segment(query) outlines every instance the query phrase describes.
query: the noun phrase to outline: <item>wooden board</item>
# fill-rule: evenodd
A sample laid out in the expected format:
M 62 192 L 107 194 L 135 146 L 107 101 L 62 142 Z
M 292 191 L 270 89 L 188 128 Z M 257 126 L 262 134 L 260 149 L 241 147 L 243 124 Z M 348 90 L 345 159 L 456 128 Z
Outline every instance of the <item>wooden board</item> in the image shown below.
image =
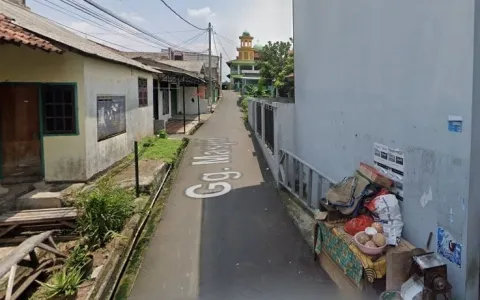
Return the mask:
M 10 237 L 5 237 L 0 239 L 0 245 L 4 246 L 11 245 L 17 245 L 23 242 L 32 236 L 21 235 L 23 236 L 19 236 L 8 238 Z M 79 238 L 79 236 L 77 235 L 57 235 L 53 237 L 53 240 L 58 243 L 59 242 L 66 242 L 75 240 Z
M 60 221 L 71 220 L 75 219 L 77 216 L 77 209 L 70 207 L 63 207 L 65 208 L 44 209 L 36 210 L 14 211 L 5 213 L 0 216 L 0 226 L 9 226 L 13 224 L 23 224 L 42 223 L 51 222 L 56 220 Z
M 41 243 L 50 237 L 53 231 L 47 231 L 32 237 L 31 237 L 23 242 L 16 248 L 0 260 L 0 278 L 1 278 L 10 271 L 11 267 L 15 265 L 22 260 L 31 252 Z
M 404 252 L 393 252 L 387 253 L 387 273 L 386 290 L 400 290 L 402 284 L 407 281 L 409 277 L 409 273 L 412 262 L 412 255 L 410 251 L 406 251 Z

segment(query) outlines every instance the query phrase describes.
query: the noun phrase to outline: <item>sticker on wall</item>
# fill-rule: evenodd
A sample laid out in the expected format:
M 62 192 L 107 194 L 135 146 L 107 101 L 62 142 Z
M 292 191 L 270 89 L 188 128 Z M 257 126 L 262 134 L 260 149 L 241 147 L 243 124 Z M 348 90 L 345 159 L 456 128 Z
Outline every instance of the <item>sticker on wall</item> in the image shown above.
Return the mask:
M 462 248 L 462 244 L 456 241 L 453 237 L 444 227 L 438 226 L 437 229 L 437 253 L 449 261 L 455 264 L 460 267 L 462 263 L 461 260 Z
M 450 132 L 461 133 L 463 129 L 463 118 L 460 116 L 448 116 L 448 129 Z
M 391 148 L 385 145 L 377 143 L 374 143 L 374 165 L 386 175 L 393 180 L 395 185 L 396 191 L 400 197 L 403 197 L 403 178 L 405 170 L 405 158 L 403 150 Z

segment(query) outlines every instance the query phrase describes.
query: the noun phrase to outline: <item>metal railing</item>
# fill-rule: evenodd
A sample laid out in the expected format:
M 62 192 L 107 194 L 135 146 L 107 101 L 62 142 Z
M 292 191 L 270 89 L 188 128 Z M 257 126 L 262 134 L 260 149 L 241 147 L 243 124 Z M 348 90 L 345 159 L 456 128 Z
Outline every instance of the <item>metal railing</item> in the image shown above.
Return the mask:
M 256 102 L 256 131 L 259 136 L 262 136 L 262 105 L 260 102 Z
M 274 138 L 274 108 L 272 105 L 266 104 L 264 106 L 264 111 L 265 133 L 265 143 L 268 149 L 269 148 L 274 154 L 274 148 L 275 143 Z
M 327 177 L 322 173 L 290 152 L 284 150 L 280 150 L 279 157 L 278 179 L 280 184 L 292 194 L 302 201 L 306 208 L 312 210 L 319 208 L 319 200 L 324 197 L 334 181 Z

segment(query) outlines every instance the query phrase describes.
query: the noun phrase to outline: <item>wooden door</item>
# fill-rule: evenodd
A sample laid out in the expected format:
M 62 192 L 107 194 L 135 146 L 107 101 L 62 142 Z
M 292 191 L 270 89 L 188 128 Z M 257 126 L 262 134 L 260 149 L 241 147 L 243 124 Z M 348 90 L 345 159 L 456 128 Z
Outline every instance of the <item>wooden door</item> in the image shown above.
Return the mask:
M 0 88 L 0 128 L 1 160 L 2 174 L 4 178 L 15 177 L 28 177 L 41 175 L 41 156 L 39 108 L 39 102 L 38 87 L 34 85 L 2 85 Z

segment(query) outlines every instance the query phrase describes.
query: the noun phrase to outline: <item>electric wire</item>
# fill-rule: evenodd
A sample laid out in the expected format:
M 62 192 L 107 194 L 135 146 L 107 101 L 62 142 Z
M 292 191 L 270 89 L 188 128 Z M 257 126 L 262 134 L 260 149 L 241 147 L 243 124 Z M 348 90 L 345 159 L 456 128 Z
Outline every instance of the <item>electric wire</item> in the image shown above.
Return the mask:
M 223 39 L 229 43 L 235 46 L 237 46 L 237 43 L 230 39 L 222 35 L 220 35 L 217 31 L 216 33 L 219 37 Z
M 138 37 L 135 38 L 126 34 L 119 32 L 114 32 L 105 28 L 105 26 L 97 22 L 72 11 L 71 11 L 48 0 L 44 0 L 49 3 L 55 6 L 51 6 L 38 0 L 32 0 L 39 4 L 46 7 L 73 18 L 80 21 L 83 21 L 97 28 L 107 31 L 107 32 L 101 34 L 111 34 L 121 36 L 125 38 L 144 45 L 160 49 L 159 45 L 152 43 L 148 44 L 142 39 Z M 99 33 L 88 33 L 87 35 L 93 36 Z M 66 27 L 66 25 L 56 22 L 54 22 L 62 25 Z M 94 37 L 100 40 L 100 38 Z M 77 30 L 72 28 L 71 28 L 73 30 Z
M 131 51 L 138 51 L 136 50 L 131 48 L 115 43 L 109 41 L 93 36 L 89 35 L 89 34 L 79 30 L 73 28 L 58 22 L 52 20 L 52 22 L 53 22 L 68 29 L 84 34 L 98 40 L 114 45 Z
M 184 46 L 188 46 L 192 44 L 198 40 L 206 34 L 206 32 L 204 31 L 199 34 L 185 41 L 181 44 L 179 45 L 183 47 Z
M 79 3 L 71 0 L 59 0 L 62 2 L 75 9 L 79 10 L 92 17 L 100 21 L 108 24 L 118 29 L 131 35 L 149 42 L 161 47 L 166 47 L 164 43 L 146 38 L 136 31 L 121 24 L 116 23 L 114 20 L 111 20 L 100 14 L 92 10 L 87 7 L 83 6 Z
M 129 4 L 128 4 L 126 0 L 119 0 L 119 2 L 120 2 L 132 12 L 141 17 L 141 14 L 136 11 L 136 8 L 133 7 Z M 174 38 L 179 40 L 183 40 L 176 35 L 172 33 L 176 32 L 174 31 L 168 31 L 164 30 L 163 34 L 164 33 L 171 35 Z M 144 19 L 147 23 L 151 24 L 152 23 L 145 19 Z M 190 31 L 198 31 L 194 29 L 192 30 L 187 30 Z M 159 34 L 157 33 L 153 33 L 152 31 L 152 34 Z
M 115 14 L 115 13 L 108 9 L 91 0 L 82 0 L 85 2 L 92 6 L 93 6 L 104 13 L 117 20 L 124 24 L 125 24 L 149 37 L 166 44 L 173 48 L 179 48 L 178 46 L 163 39 L 150 33 L 142 28 Z M 185 48 L 185 50 L 190 51 L 190 50 Z M 67 1 L 73 1 L 71 0 L 66 0 Z M 65 0 L 61 0 L 61 1 L 65 1 Z
M 216 41 L 214 35 L 213 38 L 212 37 L 214 43 L 215 51 L 215 52 L 218 57 L 219 53 L 217 47 Z
M 218 40 L 218 33 L 215 32 L 214 37 L 214 39 L 217 35 L 218 42 L 224 53 L 230 61 L 231 60 L 232 60 L 230 56 L 228 54 L 220 40 L 219 38 Z
M 38 0 L 33 0 L 36 2 L 44 6 L 61 13 L 69 16 L 78 20 L 84 21 L 93 26 L 108 32 L 103 34 L 109 34 L 118 35 L 138 43 L 151 47 L 157 48 L 169 46 L 173 48 L 194 53 L 203 53 L 204 51 L 200 52 L 194 51 L 185 47 L 197 40 L 207 32 L 204 29 L 201 33 L 186 40 L 177 45 L 158 37 L 153 34 L 142 29 L 134 25 L 104 8 L 99 6 L 95 2 L 84 0 L 115 20 L 110 19 L 106 16 L 89 8 L 74 0 L 59 0 L 64 4 L 86 15 L 86 16 L 75 12 L 50 0 L 44 0 L 50 4 L 43 3 Z M 94 37 L 92 33 L 89 34 L 73 28 L 69 27 L 71 29 L 93 37 L 93 38 L 127 49 L 132 49 L 97 37 Z M 113 29 L 117 29 L 122 32 L 115 32 L 106 29 L 104 23 L 108 25 Z M 196 31 L 194 30 L 184 30 L 180 32 Z M 62 26 L 68 26 L 62 24 Z
M 160 0 L 165 6 L 181 19 L 188 24 L 193 27 L 199 30 L 208 30 L 208 28 L 201 28 L 193 24 L 187 20 L 178 13 L 163 0 Z

